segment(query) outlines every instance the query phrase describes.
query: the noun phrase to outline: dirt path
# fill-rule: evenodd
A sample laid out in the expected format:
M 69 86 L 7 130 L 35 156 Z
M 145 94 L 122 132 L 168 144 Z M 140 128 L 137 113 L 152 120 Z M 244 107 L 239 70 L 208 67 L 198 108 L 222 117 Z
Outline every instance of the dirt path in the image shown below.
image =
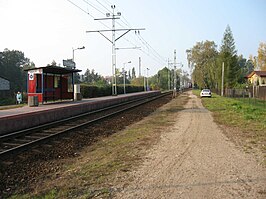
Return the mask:
M 242 150 L 238 148 L 223 135 L 222 132 L 214 122 L 210 112 L 203 108 L 200 100 L 189 91 L 190 99 L 185 108 L 178 116 L 175 123 L 170 131 L 163 134 L 159 143 L 151 149 L 143 165 L 136 171 L 131 173 L 132 182 L 124 182 L 129 184 L 126 188 L 122 189 L 116 194 L 116 198 L 168 198 L 235 198 L 266 198 L 266 170 L 260 166 L 249 154 L 245 154 Z

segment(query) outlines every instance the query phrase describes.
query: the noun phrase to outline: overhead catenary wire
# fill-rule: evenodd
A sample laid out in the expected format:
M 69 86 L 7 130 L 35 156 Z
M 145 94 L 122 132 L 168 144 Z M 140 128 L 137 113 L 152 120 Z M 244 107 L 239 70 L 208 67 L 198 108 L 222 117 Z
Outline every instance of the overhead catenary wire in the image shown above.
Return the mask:
M 129 36 L 135 42 L 133 42 L 128 39 L 124 37 L 122 39 L 134 46 L 135 47 L 140 46 L 143 48 L 139 50 L 150 58 L 155 61 L 159 64 L 165 65 L 166 59 L 163 58 L 144 38 L 137 32 L 133 37 L 130 33 Z M 106 15 L 106 11 L 111 12 L 108 8 L 112 4 L 107 0 L 103 0 L 102 4 L 99 0 L 94 0 L 97 2 L 93 3 L 92 3 L 87 0 L 83 0 L 86 4 L 98 12 L 104 15 Z M 132 27 L 129 22 L 128 22 L 124 16 L 121 16 L 120 21 L 115 23 L 122 27 L 120 28 L 124 28 L 126 27 L 130 28 Z M 93 19 L 95 20 L 97 18 L 93 16 L 93 15 L 82 8 L 82 7 L 70 0 L 66 0 L 69 2 L 80 10 L 88 15 Z M 110 30 L 111 30 L 111 28 L 101 21 L 97 21 L 100 23 L 104 26 Z M 99 5 L 99 6 L 95 4 L 96 3 L 100 4 Z M 102 10 L 104 9 L 105 11 Z
M 140 41 L 139 43 L 138 40 L 134 39 L 137 37 L 132 37 L 138 44 L 143 44 L 142 46 L 146 48 L 149 51 L 145 53 L 145 54 L 150 57 L 150 54 L 152 54 L 158 62 L 159 59 L 159 63 L 161 63 L 165 64 L 166 60 L 166 58 L 164 58 L 148 43 L 140 34 L 136 34 L 134 35 L 138 37 Z M 124 16 L 121 16 L 120 20 L 126 27 L 131 28 L 133 27 L 129 23 Z M 116 21 L 116 24 L 120 25 L 123 29 L 125 27 L 121 24 L 122 23 Z M 96 0 L 98 3 L 109 11 L 106 7 L 97 0 Z M 130 42 L 134 46 L 139 46 L 135 44 L 132 43 L 134 42 Z M 128 39 L 124 38 L 123 39 L 125 40 L 129 42 L 129 41 Z M 146 51 L 142 49 L 142 52 Z M 110 6 L 109 4 L 106 6 Z M 105 2 L 107 2 L 106 0 Z
M 66 0 L 76 7 L 88 15 L 93 19 L 95 19 L 95 17 L 91 14 L 79 6 L 75 3 L 70 0 Z M 107 25 L 100 21 L 97 21 L 107 28 L 111 30 L 111 28 L 107 26 Z
M 105 15 L 105 13 L 99 9 L 94 5 L 93 4 L 88 2 L 87 0 L 82 0 L 96 10 L 102 14 Z
M 107 7 L 100 2 L 101 1 L 96 0 L 97 4 L 98 2 L 102 7 L 106 9 L 106 11 L 111 13 L 112 11 Z M 108 4 L 109 7 L 112 6 Z

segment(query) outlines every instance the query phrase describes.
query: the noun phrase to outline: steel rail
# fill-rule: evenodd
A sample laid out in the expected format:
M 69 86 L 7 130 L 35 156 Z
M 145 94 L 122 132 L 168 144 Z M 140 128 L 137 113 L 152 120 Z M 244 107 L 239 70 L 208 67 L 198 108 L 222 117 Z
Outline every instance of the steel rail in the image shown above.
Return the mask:
M 105 115 L 95 119 L 90 120 L 74 126 L 57 132 L 26 143 L 0 152 L 0 159 L 4 159 L 9 156 L 19 153 L 39 144 L 46 142 L 51 139 L 61 135 L 77 129 L 100 121 L 109 118 L 126 111 L 137 107 L 144 104 L 155 100 L 170 94 L 173 92 L 166 92 L 164 93 L 163 93 L 158 96 L 154 96 L 147 98 L 142 98 L 142 101 L 138 100 L 129 101 L 132 103 L 139 101 L 138 103 L 111 113 Z M 111 106 L 114 108 L 125 105 L 131 103 L 123 103 L 123 105 L 119 105 Z M 63 122 L 59 122 L 55 124 L 59 124 Z M 31 131 L 32 128 L 26 130 Z M 93 113 L 97 112 L 100 112 L 98 111 L 94 111 Z M 41 128 L 41 127 L 37 129 L 38 130 L 42 129 Z M 108 108 L 104 108 L 105 111 Z M 89 114 L 85 114 L 86 117 Z M 92 114 L 92 113 L 91 111 L 90 114 Z M 46 127 L 48 126 L 43 125 Z M 69 120 L 70 119 L 66 120 L 69 121 Z M 110 109 L 109 107 L 108 110 Z
M 43 124 L 25 129 L 17 131 L 3 135 L 0 135 L 0 140 L 1 142 L 17 137 L 29 134 L 30 133 L 33 131 L 39 130 L 41 129 L 48 128 L 52 126 L 58 125 L 72 120 L 82 118 L 82 117 L 98 113 L 115 108 L 132 103 L 146 99 L 147 99 L 147 96 L 136 99 L 117 104 L 99 109 L 85 113 L 84 113 L 74 116 L 59 120 Z

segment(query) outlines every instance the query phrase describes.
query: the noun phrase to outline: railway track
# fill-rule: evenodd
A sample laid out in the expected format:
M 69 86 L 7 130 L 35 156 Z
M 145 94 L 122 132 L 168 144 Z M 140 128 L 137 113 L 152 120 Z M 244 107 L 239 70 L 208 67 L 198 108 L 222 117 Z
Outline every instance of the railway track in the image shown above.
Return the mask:
M 131 101 L 108 107 L 65 119 L 31 128 L 15 132 L 0 136 L 0 160 L 4 160 L 8 157 L 15 156 L 24 151 L 32 149 L 34 146 L 39 145 L 46 143 L 50 140 L 86 126 L 117 115 L 134 108 L 162 97 L 172 94 L 172 92 L 167 92 L 160 95 L 147 98 L 147 97 Z

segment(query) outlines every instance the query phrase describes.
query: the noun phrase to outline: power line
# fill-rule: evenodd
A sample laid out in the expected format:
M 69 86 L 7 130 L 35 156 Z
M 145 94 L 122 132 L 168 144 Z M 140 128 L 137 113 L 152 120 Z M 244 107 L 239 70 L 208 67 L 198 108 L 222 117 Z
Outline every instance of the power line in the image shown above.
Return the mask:
M 148 43 L 140 34 L 136 34 L 135 32 L 135 36 L 130 35 L 131 39 L 132 39 L 136 42 L 133 42 L 128 39 L 123 37 L 124 40 L 130 43 L 135 47 L 140 46 L 137 44 L 139 44 L 144 48 L 139 50 L 155 61 L 161 64 L 165 64 L 165 59 Z M 120 20 L 124 25 L 118 22 L 116 22 L 121 28 L 128 27 L 131 29 L 132 29 L 131 25 L 129 23 L 126 19 L 126 18 L 122 16 L 122 19 Z M 83 12 L 90 16 L 91 18 L 95 20 L 96 18 L 91 14 L 85 10 L 81 7 L 70 0 L 66 0 L 69 2 L 73 5 L 79 9 Z M 86 0 L 82 0 L 94 9 L 100 13 L 105 15 L 104 11 L 102 11 L 99 7 L 94 4 L 91 3 Z M 98 0 L 95 0 L 99 5 L 105 9 L 105 10 L 110 11 L 105 5 Z M 104 23 L 100 21 L 97 21 L 107 28 L 109 29 L 107 30 L 111 30 L 111 28 L 109 27 Z M 110 3 L 108 0 L 107 0 L 103 0 L 109 7 Z M 137 36 L 138 40 L 136 38 Z
M 86 0 L 83 0 L 83 1 L 92 7 L 96 10 L 104 15 L 106 14 L 100 10 L 94 5 L 90 3 Z
M 107 7 L 102 4 L 102 3 L 97 0 L 95 1 L 98 2 L 101 6 L 107 10 L 107 12 L 113 12 L 107 8 L 109 7 Z M 108 5 L 109 6 L 110 8 L 110 5 Z
M 116 75 L 116 50 L 115 42 L 131 31 L 141 30 L 145 30 L 144 28 L 140 28 L 130 29 L 126 28 L 122 29 L 116 29 L 115 26 L 115 21 L 116 19 L 120 19 L 121 13 L 119 12 L 115 13 L 115 9 L 116 7 L 117 6 L 113 5 L 110 7 L 112 8 L 112 12 L 110 13 L 106 13 L 107 18 L 94 19 L 97 20 L 112 20 L 112 30 L 100 30 L 86 31 L 86 33 L 90 33 L 97 32 L 99 33 L 110 42 L 111 42 L 112 46 L 112 74 L 113 72 L 112 79 L 112 95 L 117 95 Z M 109 32 L 112 31 L 112 39 L 110 39 L 102 33 L 105 32 Z M 120 36 L 116 38 L 115 34 L 117 31 L 121 31 L 123 32 Z
M 95 19 L 95 17 L 91 14 L 86 11 L 82 8 L 70 0 L 66 0 L 76 7 L 88 15 L 93 19 Z M 100 21 L 98 22 L 100 23 L 107 28 L 111 30 L 110 27 L 109 27 L 105 24 Z
M 89 12 L 86 11 L 82 8 L 73 2 L 69 0 L 66 0 L 69 2 L 73 5 L 78 8 L 85 13 L 92 17 L 89 13 Z

